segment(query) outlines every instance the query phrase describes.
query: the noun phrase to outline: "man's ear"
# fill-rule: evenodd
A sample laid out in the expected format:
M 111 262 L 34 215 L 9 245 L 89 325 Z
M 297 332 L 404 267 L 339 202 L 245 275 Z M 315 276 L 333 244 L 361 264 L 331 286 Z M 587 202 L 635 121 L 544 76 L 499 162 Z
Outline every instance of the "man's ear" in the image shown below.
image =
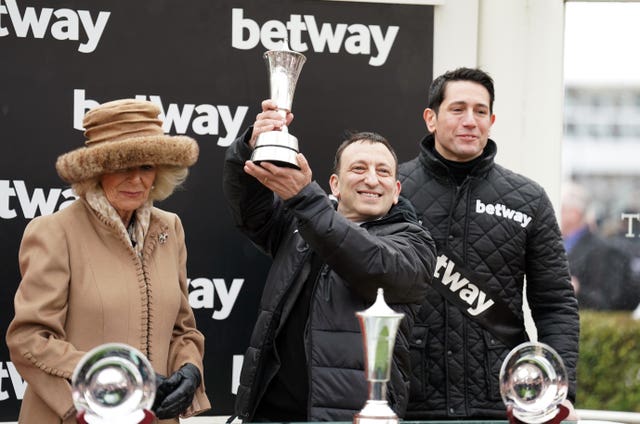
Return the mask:
M 339 190 L 338 186 L 339 181 L 339 177 L 335 174 L 332 174 L 330 177 L 329 182 L 332 194 L 338 199 L 340 198 Z
M 434 132 L 436 128 L 436 123 L 437 117 L 436 113 L 433 109 L 427 108 L 426 108 L 423 113 L 423 118 L 427 127 L 427 128 L 430 133 L 434 133 Z
M 394 205 L 398 203 L 399 196 L 401 192 L 401 182 L 398 180 L 396 180 L 396 190 L 394 194 L 394 199 L 393 203 Z

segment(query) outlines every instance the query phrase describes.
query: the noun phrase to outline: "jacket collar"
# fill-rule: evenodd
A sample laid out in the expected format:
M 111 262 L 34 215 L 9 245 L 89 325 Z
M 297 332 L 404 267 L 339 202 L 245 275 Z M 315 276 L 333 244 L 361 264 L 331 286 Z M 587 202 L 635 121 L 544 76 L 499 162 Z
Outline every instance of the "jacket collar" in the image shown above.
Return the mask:
M 366 227 L 374 225 L 402 222 L 409 222 L 418 223 L 417 215 L 411 202 L 400 195 L 397 204 L 393 205 L 387 214 L 382 218 L 372 221 L 368 221 L 362 224 L 362 226 Z
M 419 160 L 427 169 L 439 176 L 444 177 L 448 177 L 449 171 L 446 165 L 434 155 L 435 143 L 435 138 L 433 134 L 429 134 L 424 137 L 420 144 L 420 151 Z M 470 175 L 475 176 L 483 174 L 493 167 L 495 157 L 497 153 L 497 145 L 493 140 L 489 139 L 485 147 L 481 156 L 482 158 L 471 172 Z
M 101 224 L 106 231 L 115 233 L 130 248 L 138 254 L 150 252 L 154 249 L 157 243 L 164 244 L 167 240 L 168 236 L 169 224 L 154 206 L 149 205 L 147 210 L 148 216 L 146 220 L 145 230 L 142 236 L 143 243 L 137 243 L 137 248 L 133 246 L 126 229 L 120 220 L 113 217 L 108 217 L 104 212 L 94 208 L 86 198 L 81 198 L 75 202 L 81 202 L 89 213 L 95 217 Z

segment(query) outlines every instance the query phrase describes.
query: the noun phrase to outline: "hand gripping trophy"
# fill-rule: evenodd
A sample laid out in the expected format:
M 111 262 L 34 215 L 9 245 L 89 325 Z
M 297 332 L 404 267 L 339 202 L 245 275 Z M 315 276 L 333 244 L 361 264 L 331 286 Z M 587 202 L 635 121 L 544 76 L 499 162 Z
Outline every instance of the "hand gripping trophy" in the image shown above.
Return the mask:
M 500 391 L 504 402 L 507 407 L 507 414 L 511 424 L 525 423 L 530 424 L 538 424 L 542 423 L 557 424 L 568 416 L 569 411 L 562 403 L 566 398 L 568 390 L 567 372 L 561 359 L 557 352 L 549 346 L 540 342 L 525 342 L 511 350 L 503 362 L 500 372 Z
M 81 424 L 148 424 L 154 421 L 155 416 L 151 410 L 155 395 L 155 373 L 147 358 L 135 348 L 121 343 L 108 343 L 96 347 L 84 355 L 76 367 L 72 376 L 72 394 L 75 407 L 78 412 L 77 421 Z
M 377 294 L 377 299 L 371 307 L 364 311 L 356 313 L 360 324 L 363 338 L 365 358 L 365 371 L 369 386 L 369 397 L 364 407 L 353 419 L 353 424 L 396 424 L 400 421 L 397 416 L 389 406 L 386 397 L 386 385 L 390 378 L 390 371 L 397 330 L 404 314 L 395 312 L 384 302 L 383 289 L 379 288 Z
M 270 98 L 276 102 L 278 110 L 284 119 L 291 110 L 296 83 L 306 58 L 303 54 L 289 50 L 285 39 L 281 50 L 271 50 L 264 53 L 264 58 L 269 71 L 270 83 Z M 269 131 L 259 135 L 251 158 L 253 162 L 259 163 L 263 161 L 274 163 L 275 165 L 293 168 L 300 168 L 295 155 L 299 154 L 297 138 L 289 133 L 286 124 L 278 131 Z

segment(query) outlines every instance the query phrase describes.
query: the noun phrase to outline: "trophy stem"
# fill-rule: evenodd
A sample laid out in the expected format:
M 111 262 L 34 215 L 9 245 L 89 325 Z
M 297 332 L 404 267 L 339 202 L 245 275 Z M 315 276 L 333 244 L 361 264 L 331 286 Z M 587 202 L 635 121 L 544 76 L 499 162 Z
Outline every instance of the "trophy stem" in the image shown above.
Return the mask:
M 386 390 L 387 386 L 385 381 L 369 381 L 369 400 L 386 400 Z

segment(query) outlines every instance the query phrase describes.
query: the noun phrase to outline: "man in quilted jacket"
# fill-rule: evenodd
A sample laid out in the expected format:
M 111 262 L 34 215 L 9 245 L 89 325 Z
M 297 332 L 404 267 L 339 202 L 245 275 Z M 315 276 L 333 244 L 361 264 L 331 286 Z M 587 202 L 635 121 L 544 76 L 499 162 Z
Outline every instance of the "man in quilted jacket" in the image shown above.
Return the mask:
M 576 365 L 578 358 L 579 321 L 576 298 L 570 280 L 566 254 L 552 205 L 542 187 L 535 182 L 495 163 L 496 143 L 487 137 L 495 118 L 493 113 L 494 89 L 492 78 L 480 69 L 460 68 L 437 77 L 430 87 L 428 105 L 423 114 L 429 133 L 421 142 L 419 156 L 400 165 L 399 177 L 402 183 L 402 194 L 412 201 L 424 226 L 430 231 L 436 243 L 438 255 L 434 277 L 421 307 L 411 339 L 412 375 L 410 404 L 405 419 L 504 419 L 507 413 L 499 391 L 499 373 L 502 362 L 511 349 L 526 340 L 523 313 L 523 293 L 526 279 L 526 297 L 537 329 L 538 341 L 548 344 L 560 354 L 568 373 L 569 388 L 566 406 L 573 412 L 576 390 Z

